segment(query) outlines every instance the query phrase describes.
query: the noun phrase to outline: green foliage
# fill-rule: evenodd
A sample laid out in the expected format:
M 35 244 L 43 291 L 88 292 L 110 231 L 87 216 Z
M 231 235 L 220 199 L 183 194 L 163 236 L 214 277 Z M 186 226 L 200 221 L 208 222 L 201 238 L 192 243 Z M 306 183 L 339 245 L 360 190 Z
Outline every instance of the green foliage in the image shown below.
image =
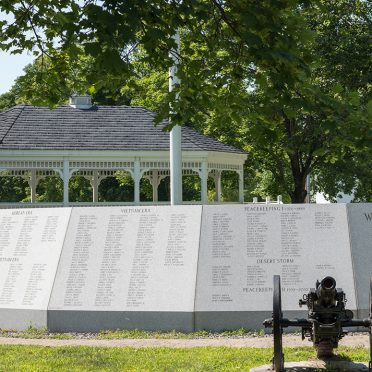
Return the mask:
M 221 177 L 221 189 L 222 187 L 221 194 L 221 201 L 226 202 L 235 202 L 239 201 L 239 196 L 238 192 L 239 188 L 239 177 L 237 173 L 232 171 L 223 171 Z
M 72 176 L 69 182 L 69 200 L 72 202 L 92 202 L 92 188 L 89 181 L 85 178 L 82 176 Z
M 12 89 L 8 92 L 4 93 L 0 95 L 0 112 L 3 111 L 4 111 L 16 105 L 16 96 Z
M 60 177 L 54 176 L 42 178 L 39 182 L 36 190 L 37 194 L 37 202 L 63 202 L 63 183 Z
M 0 177 L 0 200 L 3 202 L 20 202 L 26 199 L 27 197 L 28 184 L 26 180 L 21 177 L 7 176 L 3 177 Z
M 41 0 L 36 3 L 26 0 L 20 4 L 16 1 L 1 2 L 0 10 L 11 14 L 16 21 L 1 21 L 0 48 L 17 53 L 26 50 L 31 50 L 48 72 L 47 87 L 65 87 L 71 71 L 86 55 L 91 63 L 85 74 L 85 81 L 74 80 L 87 90 L 93 86 L 96 91 L 110 83 L 110 91 L 121 87 L 126 79 L 130 78 L 135 70 L 133 55 L 140 47 L 142 51 L 136 58 L 148 64 L 151 69 L 167 68 L 173 63 L 168 53 L 175 44 L 172 37 L 177 29 L 182 28 L 183 51 L 179 73 L 183 83 L 179 88 L 181 100 L 174 105 L 182 104 L 183 110 L 175 110 L 174 121 L 185 122 L 190 117 L 194 101 L 205 98 L 211 87 L 218 80 L 220 85 L 240 80 L 246 74 L 239 63 L 248 61 L 260 68 L 266 68 L 273 77 L 285 73 L 287 80 L 297 81 L 296 72 L 304 66 L 297 42 L 304 38 L 303 23 L 295 10 L 301 2 L 295 1 L 277 1 L 271 0 L 262 2 L 237 0 L 221 2 L 217 1 L 191 0 L 172 2 L 162 0 L 100 3 L 95 4 L 89 1 L 63 0 Z M 48 99 L 52 105 L 60 102 L 60 95 L 50 94 Z M 166 98 L 174 102 L 175 93 Z M 166 101 L 163 108 L 167 107 Z
M 183 195 L 182 200 L 185 201 L 200 201 L 201 199 L 201 184 L 200 179 L 198 175 L 188 175 L 182 177 L 182 187 Z

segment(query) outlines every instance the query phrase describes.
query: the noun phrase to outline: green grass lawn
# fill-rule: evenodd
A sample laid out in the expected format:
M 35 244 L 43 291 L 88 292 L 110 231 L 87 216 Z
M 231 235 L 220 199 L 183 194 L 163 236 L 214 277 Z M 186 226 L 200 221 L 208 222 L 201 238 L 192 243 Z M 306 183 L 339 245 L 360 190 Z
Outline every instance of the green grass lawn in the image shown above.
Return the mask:
M 0 345 L 0 371 L 80 371 L 195 371 L 246 371 L 255 366 L 269 363 L 272 355 L 272 349 L 213 347 L 183 348 L 134 348 L 130 347 L 122 348 L 80 347 L 54 347 L 11 345 Z M 315 351 L 310 347 L 302 347 L 300 348 L 288 348 L 284 350 L 286 361 L 296 361 L 307 360 L 315 358 Z M 363 361 L 369 361 L 369 350 L 362 348 L 350 348 L 342 347 L 338 349 L 338 354 L 348 360 Z
M 237 337 L 251 335 L 261 336 L 265 334 L 264 329 L 253 333 L 242 328 L 235 330 L 228 330 L 220 332 L 211 332 L 205 330 L 187 333 L 175 331 L 159 331 L 129 330 L 106 330 L 96 333 L 91 333 L 87 336 L 90 338 L 105 339 L 133 339 L 142 338 L 146 339 L 150 338 L 165 339 L 188 339 L 232 336 Z M 24 330 L 0 329 L 0 336 L 4 337 L 27 338 L 34 338 L 39 339 L 44 338 L 61 339 L 84 338 L 84 334 L 70 333 L 54 333 L 50 332 L 45 328 L 38 328 L 30 326 L 30 327 Z

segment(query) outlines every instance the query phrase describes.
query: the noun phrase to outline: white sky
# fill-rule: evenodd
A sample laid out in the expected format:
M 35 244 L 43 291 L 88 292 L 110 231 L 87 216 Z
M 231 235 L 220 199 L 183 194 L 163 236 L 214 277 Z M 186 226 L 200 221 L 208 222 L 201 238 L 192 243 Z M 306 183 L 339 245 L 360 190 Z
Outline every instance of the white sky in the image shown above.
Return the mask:
M 13 55 L 0 51 L 0 94 L 7 92 L 13 84 L 15 79 L 19 76 L 23 74 L 23 69 L 25 66 L 33 61 L 33 56 L 25 54 L 27 53 Z
M 0 50 L 0 94 L 7 92 L 13 84 L 15 79 L 19 76 L 23 74 L 23 70 L 25 66 L 33 61 L 31 53 L 29 55 L 26 53 L 13 55 L 8 52 L 4 52 Z M 11 14 L 7 14 L 4 12 L 0 12 L 0 20 L 6 20 L 11 22 L 14 19 Z

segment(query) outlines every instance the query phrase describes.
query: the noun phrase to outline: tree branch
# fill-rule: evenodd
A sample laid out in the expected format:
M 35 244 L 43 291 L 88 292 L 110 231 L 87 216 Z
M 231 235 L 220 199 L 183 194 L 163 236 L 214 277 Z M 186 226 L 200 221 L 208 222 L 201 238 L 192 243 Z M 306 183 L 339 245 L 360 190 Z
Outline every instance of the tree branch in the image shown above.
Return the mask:
M 36 29 L 31 16 L 30 13 L 31 8 L 37 3 L 35 2 L 32 6 L 32 7 L 27 8 L 23 1 L 24 0 L 20 0 L 20 2 L 22 6 L 26 13 L 26 16 L 29 22 L 35 37 L 40 50 L 42 52 L 42 56 L 44 54 L 48 56 L 48 57 L 52 59 L 52 58 L 45 50 L 43 46 L 43 44 L 40 38 L 40 37 L 36 31 Z
M 221 3 L 217 0 L 211 0 L 212 2 L 220 12 L 223 19 L 233 32 L 234 34 L 240 38 L 242 38 L 241 34 L 240 34 L 232 23 L 228 18 L 224 9 Z

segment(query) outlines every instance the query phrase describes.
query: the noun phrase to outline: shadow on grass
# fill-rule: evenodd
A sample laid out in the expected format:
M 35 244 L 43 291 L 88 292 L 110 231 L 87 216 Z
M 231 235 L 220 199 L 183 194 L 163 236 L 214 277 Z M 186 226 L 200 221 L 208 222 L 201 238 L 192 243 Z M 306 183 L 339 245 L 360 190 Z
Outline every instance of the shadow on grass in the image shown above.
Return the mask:
M 314 362 L 314 366 L 306 365 L 308 366 L 295 366 L 295 362 L 294 364 L 288 363 L 290 367 L 289 366 L 285 368 L 285 372 L 300 372 L 333 371 L 341 372 L 354 371 L 369 371 L 369 368 L 364 363 L 358 362 L 353 362 L 348 356 L 344 355 L 335 355 L 329 358 L 325 358 L 320 360 L 316 359 L 308 362 L 310 363 Z

